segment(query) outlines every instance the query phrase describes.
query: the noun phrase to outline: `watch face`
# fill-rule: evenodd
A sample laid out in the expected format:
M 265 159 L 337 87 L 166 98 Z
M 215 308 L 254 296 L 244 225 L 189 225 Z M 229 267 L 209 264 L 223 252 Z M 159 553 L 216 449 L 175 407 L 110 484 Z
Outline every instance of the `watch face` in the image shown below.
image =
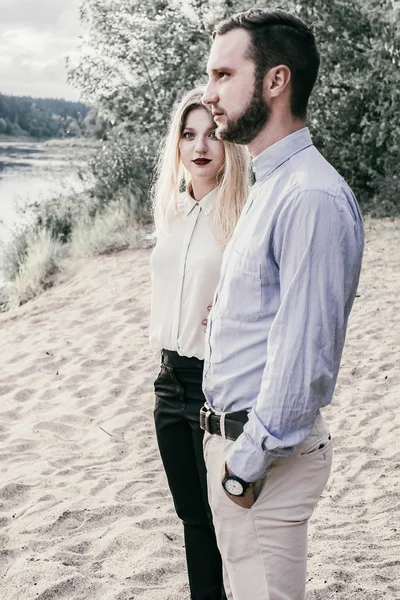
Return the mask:
M 235 496 L 241 496 L 244 490 L 242 484 L 238 481 L 234 479 L 227 479 L 224 484 L 225 489 L 230 495 Z

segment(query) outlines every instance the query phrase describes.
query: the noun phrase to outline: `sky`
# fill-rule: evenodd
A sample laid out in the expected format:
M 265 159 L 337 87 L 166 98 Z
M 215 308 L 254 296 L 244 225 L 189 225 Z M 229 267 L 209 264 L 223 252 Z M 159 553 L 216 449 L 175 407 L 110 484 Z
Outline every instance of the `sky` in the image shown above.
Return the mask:
M 66 56 L 70 56 L 72 60 L 76 54 L 80 33 L 79 8 L 82 0 L 0 0 L 0 93 L 38 97 L 49 97 L 79 100 L 79 92 L 67 83 L 67 73 L 65 63 Z

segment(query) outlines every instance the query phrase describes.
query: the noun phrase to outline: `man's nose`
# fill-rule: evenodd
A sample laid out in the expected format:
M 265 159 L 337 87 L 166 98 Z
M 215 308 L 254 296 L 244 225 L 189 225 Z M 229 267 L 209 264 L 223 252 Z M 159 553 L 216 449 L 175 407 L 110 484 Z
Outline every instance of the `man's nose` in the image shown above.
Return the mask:
M 207 106 L 217 104 L 219 98 L 215 90 L 211 81 L 207 84 L 207 85 L 202 98 L 202 103 Z

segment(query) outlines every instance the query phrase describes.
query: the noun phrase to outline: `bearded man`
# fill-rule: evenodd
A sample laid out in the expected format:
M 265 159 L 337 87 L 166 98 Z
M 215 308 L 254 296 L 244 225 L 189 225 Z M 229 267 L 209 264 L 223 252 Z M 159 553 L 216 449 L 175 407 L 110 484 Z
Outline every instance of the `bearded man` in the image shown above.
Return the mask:
M 212 109 L 219 139 L 246 145 L 253 159 L 255 183 L 224 256 L 221 275 L 207 329 L 203 387 L 207 402 L 199 417 L 205 430 L 204 451 L 208 474 L 209 497 L 219 546 L 224 564 L 224 582 L 228 600 L 305 600 L 307 545 L 307 523 L 328 480 L 332 458 L 331 434 L 319 410 L 331 402 L 338 373 L 350 310 L 354 301 L 361 267 L 364 239 L 362 220 L 357 202 L 349 186 L 314 147 L 306 123 L 307 104 L 317 77 L 320 60 L 313 31 L 298 17 L 280 10 L 247 10 L 221 23 L 215 28 L 208 66 L 209 81 L 202 101 Z

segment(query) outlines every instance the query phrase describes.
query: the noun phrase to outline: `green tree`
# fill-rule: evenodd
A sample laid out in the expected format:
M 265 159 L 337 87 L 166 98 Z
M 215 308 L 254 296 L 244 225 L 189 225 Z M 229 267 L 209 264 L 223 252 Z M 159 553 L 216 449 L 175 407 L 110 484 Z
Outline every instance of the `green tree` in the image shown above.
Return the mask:
M 352 185 L 360 202 L 366 210 L 377 216 L 392 215 L 400 212 L 400 187 L 399 183 L 400 135 L 400 36 L 394 4 L 391 0 L 372 0 L 350 3 L 343 0 L 300 0 L 297 4 L 300 16 L 315 25 L 322 60 L 319 79 L 310 104 L 310 123 L 316 145 Z
M 187 3 L 162 0 L 86 0 L 83 5 L 82 18 L 88 29 L 88 36 L 81 48 L 80 64 L 70 74 L 71 81 L 79 88 L 87 100 L 99 107 L 100 113 L 114 124 L 125 123 L 134 129 L 158 132 L 165 130 L 171 107 L 182 92 L 204 79 L 206 59 L 209 47 L 209 35 L 215 19 L 209 8 L 204 8 L 214 3 L 201 0 L 193 0 Z
M 2 135 L 6 133 L 7 129 L 7 122 L 4 118 L 0 118 L 0 135 Z
M 215 21 L 232 11 L 232 2 L 196 0 L 180 1 L 162 0 L 85 0 L 82 10 L 82 18 L 87 30 L 80 52 L 80 60 L 78 66 L 70 72 L 70 80 L 80 91 L 85 100 L 98 108 L 99 115 L 114 125 L 114 133 L 109 134 L 109 145 L 91 165 L 98 183 L 97 190 L 103 201 L 107 198 L 112 199 L 118 189 L 125 189 L 130 197 L 134 189 L 139 204 L 145 203 L 159 144 L 166 131 L 172 106 L 185 91 L 206 80 L 206 65 L 210 44 L 210 35 Z
M 317 146 L 351 184 L 364 208 L 377 215 L 394 214 L 400 211 L 400 155 L 400 112 L 398 108 L 400 101 L 400 32 L 397 26 L 395 5 L 392 0 L 354 0 L 351 4 L 344 0 L 299 0 L 284 2 L 282 7 L 297 13 L 306 21 L 314 24 L 322 59 L 319 80 L 310 102 L 309 123 Z M 159 141 L 165 132 L 171 107 L 184 91 L 205 80 L 205 70 L 213 24 L 226 16 L 251 7 L 265 7 L 264 1 L 209 0 L 85 0 L 82 11 L 82 18 L 87 28 L 79 65 L 70 75 L 71 80 L 102 115 L 133 139 L 130 150 L 141 153 L 141 138 L 145 139 L 146 171 L 150 174 Z
M 106 139 L 107 135 L 107 131 L 109 128 L 109 124 L 103 119 L 99 116 L 98 111 L 94 106 L 89 111 L 85 117 L 82 122 L 82 129 L 85 136 L 93 138 L 100 140 L 102 139 Z
M 35 99 L 31 97 L 25 97 L 11 96 L 0 94 L 0 118 L 5 120 L 7 127 L 6 132 L 10 135 L 28 135 L 36 137 L 59 137 L 67 134 L 63 125 L 65 120 L 72 119 L 78 126 L 78 134 L 81 130 L 81 125 L 89 109 L 83 103 L 54 99 Z M 76 134 L 76 128 L 74 123 L 74 130 Z

